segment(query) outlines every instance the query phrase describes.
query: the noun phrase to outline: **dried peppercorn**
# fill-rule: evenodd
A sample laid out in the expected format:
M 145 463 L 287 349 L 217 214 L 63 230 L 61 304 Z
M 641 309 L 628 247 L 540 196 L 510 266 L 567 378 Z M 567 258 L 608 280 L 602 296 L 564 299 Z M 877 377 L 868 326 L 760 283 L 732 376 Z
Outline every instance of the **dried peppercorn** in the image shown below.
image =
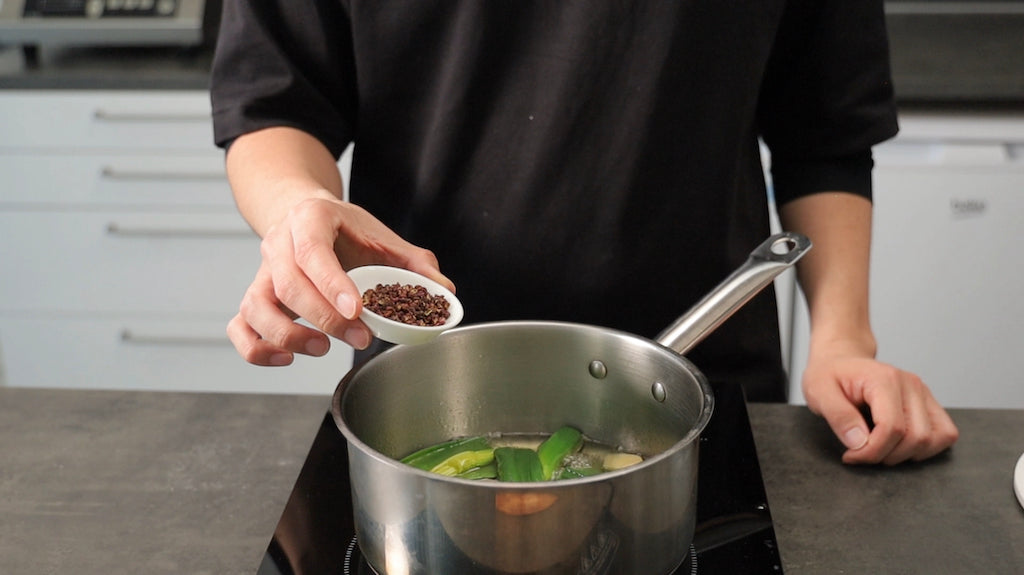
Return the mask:
M 394 283 L 395 284 L 377 284 L 375 288 L 367 289 L 362 296 L 362 303 L 365 308 L 385 318 L 410 325 L 431 327 L 443 325 L 450 316 L 449 308 L 450 304 L 444 296 L 431 294 L 424 286 Z

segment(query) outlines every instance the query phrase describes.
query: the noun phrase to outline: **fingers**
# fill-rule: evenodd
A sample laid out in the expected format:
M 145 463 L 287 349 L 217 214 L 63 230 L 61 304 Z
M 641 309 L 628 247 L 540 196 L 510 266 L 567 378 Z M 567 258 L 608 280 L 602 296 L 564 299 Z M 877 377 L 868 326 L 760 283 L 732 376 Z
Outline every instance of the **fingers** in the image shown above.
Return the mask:
M 932 424 L 932 433 L 933 441 L 925 448 L 915 455 L 914 459 L 920 461 L 938 455 L 956 443 L 959 438 L 959 431 L 953 420 L 945 409 L 934 399 L 926 404 L 929 420 Z
M 859 451 L 865 447 L 869 440 L 870 428 L 856 405 L 848 399 L 840 387 L 837 385 L 824 387 L 818 394 L 808 394 L 808 405 L 810 409 L 825 419 L 834 433 L 848 450 L 847 454 Z
M 306 278 L 325 302 L 318 301 L 311 296 L 302 303 L 317 312 L 318 316 L 309 316 L 292 306 L 292 302 L 283 299 L 295 311 L 330 333 L 335 324 L 345 324 L 341 320 L 356 320 L 361 310 L 361 297 L 356 287 L 346 274 L 333 248 L 337 234 L 340 216 L 319 209 L 319 204 L 303 203 L 295 208 L 295 218 L 306 225 L 292 227 L 286 231 L 290 233 L 291 239 L 269 244 L 267 249 L 273 252 L 275 247 L 292 253 L 272 253 L 272 257 L 278 258 L 282 261 L 293 261 L 294 265 L 282 271 Z M 285 297 L 302 296 L 308 288 L 304 281 L 278 287 L 279 296 L 283 286 L 296 290 Z
M 274 293 L 269 271 L 265 265 L 258 270 L 256 277 L 244 296 L 239 313 L 227 325 L 227 334 L 238 353 L 249 363 L 265 366 L 281 366 L 291 364 L 296 353 L 318 356 L 326 354 L 330 347 L 330 342 L 323 333 L 294 322 L 293 316 L 282 309 Z
M 328 248 L 304 245 L 302 251 L 290 249 L 297 241 L 290 239 L 283 241 L 263 241 L 264 259 L 275 262 L 271 272 L 274 296 L 279 302 L 323 332 L 339 338 L 358 350 L 368 346 L 371 340 L 371 334 L 358 318 L 362 303 L 349 292 L 358 293 Z M 296 334 L 297 328 L 288 328 L 280 323 L 280 316 L 270 313 L 249 316 L 251 326 L 264 336 L 285 345 L 286 336 L 316 333 L 312 330 Z M 319 286 L 310 279 L 311 274 L 321 282 Z M 333 266 L 324 259 L 334 259 Z M 338 300 L 332 304 L 328 297 Z M 349 291 L 338 293 L 339 288 Z
M 898 406 L 878 415 L 879 423 L 875 423 L 880 435 L 887 435 L 892 446 L 890 450 L 882 450 L 878 453 L 881 463 L 892 466 L 913 459 L 918 459 L 917 454 L 928 450 L 931 440 L 931 425 L 922 392 L 927 391 L 920 379 L 915 376 L 895 370 L 891 376 L 897 383 L 887 389 L 896 389 L 900 395 L 892 402 Z M 869 400 L 869 406 L 880 403 Z
M 870 382 L 892 381 L 891 374 L 883 374 L 884 367 L 870 364 L 871 374 L 865 377 L 868 383 L 863 386 L 858 405 L 869 405 L 872 421 L 872 427 L 865 444 L 861 449 L 847 451 L 843 456 L 843 462 L 854 464 L 867 464 L 880 463 L 893 452 L 904 438 L 906 430 L 904 415 L 904 399 L 897 385 L 884 385 Z
M 839 360 L 824 370 L 819 364 L 810 375 L 817 381 L 804 381 L 809 408 L 824 417 L 836 435 L 847 448 L 842 460 L 849 464 L 875 464 L 894 465 L 911 460 L 918 461 L 930 458 L 949 448 L 958 438 L 958 430 L 949 415 L 937 402 L 926 385 L 915 374 L 869 359 Z M 860 411 L 865 405 L 870 410 L 872 425 L 870 430 Z
M 949 448 L 958 439 L 958 432 L 947 412 L 940 406 L 926 385 L 917 375 L 889 366 L 884 366 L 881 376 L 866 394 L 867 403 L 875 420 L 875 428 L 872 432 L 879 444 L 886 447 L 851 456 L 850 462 L 880 463 L 891 466 L 908 461 L 921 461 L 934 456 Z M 888 390 L 878 397 L 872 392 L 877 389 Z
M 263 366 L 286 366 L 293 362 L 294 356 L 292 352 L 275 345 L 261 338 L 258 333 L 249 326 L 244 317 L 239 314 L 230 321 L 227 328 L 228 337 L 241 357 L 251 364 Z
M 275 291 L 273 276 L 268 266 L 263 264 L 242 300 L 239 312 L 228 324 L 227 334 L 239 355 L 251 364 L 265 366 L 282 366 L 291 364 L 296 353 L 314 356 L 322 356 L 330 350 L 330 341 L 324 333 L 294 321 L 295 314 L 282 304 Z M 365 327 L 345 330 L 343 339 L 352 341 L 355 346 L 368 346 L 370 338 Z

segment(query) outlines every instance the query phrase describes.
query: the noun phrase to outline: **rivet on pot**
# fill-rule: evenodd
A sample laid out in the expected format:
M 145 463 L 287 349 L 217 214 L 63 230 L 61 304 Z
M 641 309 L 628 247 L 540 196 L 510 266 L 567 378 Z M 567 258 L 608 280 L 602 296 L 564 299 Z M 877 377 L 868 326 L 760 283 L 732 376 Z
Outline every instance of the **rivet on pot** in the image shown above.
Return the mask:
M 660 382 L 655 382 L 651 388 L 652 395 L 655 400 L 659 402 L 665 402 L 667 394 L 665 386 Z
M 604 379 L 607 375 L 607 367 L 602 361 L 598 360 L 592 360 L 589 365 L 589 372 L 594 378 L 599 379 Z

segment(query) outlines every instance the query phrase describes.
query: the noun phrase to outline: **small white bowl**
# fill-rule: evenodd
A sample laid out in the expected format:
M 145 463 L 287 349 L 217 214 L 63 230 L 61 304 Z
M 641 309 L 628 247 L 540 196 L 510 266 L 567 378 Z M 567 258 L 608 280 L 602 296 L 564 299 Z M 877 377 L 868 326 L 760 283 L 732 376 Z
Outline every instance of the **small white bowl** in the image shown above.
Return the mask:
M 360 318 L 370 329 L 375 336 L 385 341 L 398 344 L 419 344 L 428 342 L 447 330 L 459 324 L 463 318 L 464 312 L 462 304 L 450 290 L 423 275 L 401 268 L 377 265 L 369 265 L 351 269 L 347 273 L 359 290 L 360 294 L 381 284 L 386 285 L 394 284 L 423 286 L 431 295 L 442 295 L 449 303 L 449 316 L 446 322 L 439 326 L 415 326 L 385 318 L 363 307 Z

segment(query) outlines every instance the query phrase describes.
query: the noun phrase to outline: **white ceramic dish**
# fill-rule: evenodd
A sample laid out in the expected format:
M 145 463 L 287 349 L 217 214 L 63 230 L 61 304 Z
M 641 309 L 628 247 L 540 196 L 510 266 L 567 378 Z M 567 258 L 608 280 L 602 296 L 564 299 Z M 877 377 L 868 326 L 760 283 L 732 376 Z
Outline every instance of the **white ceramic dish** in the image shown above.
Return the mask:
M 1017 462 L 1014 475 L 1014 489 L 1018 500 L 1022 507 L 1024 507 L 1024 455 L 1023 453 Z
M 418 344 L 430 341 L 445 331 L 454 327 L 462 321 L 464 313 L 462 304 L 450 290 L 422 275 L 405 269 L 390 266 L 370 265 L 351 269 L 347 273 L 362 294 L 368 289 L 374 288 L 379 284 L 388 285 L 397 283 L 401 285 L 421 285 L 434 295 L 441 295 L 448 299 L 450 316 L 444 324 L 439 326 L 414 326 L 385 318 L 369 310 L 364 307 L 360 318 L 370 329 L 375 336 L 385 341 L 398 344 Z

